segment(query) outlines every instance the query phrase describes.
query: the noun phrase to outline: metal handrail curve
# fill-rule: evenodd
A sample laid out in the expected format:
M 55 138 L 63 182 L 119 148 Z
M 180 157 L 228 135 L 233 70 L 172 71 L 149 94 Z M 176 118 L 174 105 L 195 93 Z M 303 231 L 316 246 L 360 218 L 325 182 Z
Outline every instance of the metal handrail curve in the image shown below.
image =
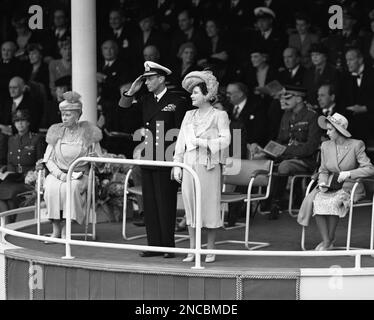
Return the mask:
M 116 249 L 143 250 L 158 252 L 191 253 L 195 253 L 195 265 L 192 269 L 204 269 L 201 265 L 201 254 L 208 254 L 246 256 L 280 256 L 284 257 L 333 256 L 355 256 L 355 269 L 361 269 L 361 256 L 374 255 L 374 250 L 369 249 L 355 250 L 323 251 L 269 251 L 259 250 L 253 251 L 243 250 L 201 249 L 201 187 L 199 179 L 195 171 L 189 166 L 182 163 L 159 161 L 106 158 L 98 157 L 82 157 L 75 160 L 69 168 L 67 175 L 67 190 L 66 239 L 53 238 L 39 235 L 35 235 L 6 228 L 5 223 L 5 217 L 17 213 L 23 213 L 27 208 L 21 208 L 0 213 L 0 219 L 1 223 L 0 228 L 0 241 L 4 242 L 4 238 L 5 234 L 34 240 L 47 241 L 65 244 L 65 255 L 62 259 L 71 259 L 75 258 L 71 254 L 71 245 L 108 248 Z M 128 164 L 144 166 L 175 167 L 180 167 L 187 170 L 192 176 L 195 184 L 196 196 L 196 242 L 195 249 L 183 248 L 160 247 L 143 245 L 109 243 L 89 241 L 71 240 L 71 214 L 72 210 L 71 205 L 71 177 L 75 167 L 79 162 L 109 163 L 118 164 Z

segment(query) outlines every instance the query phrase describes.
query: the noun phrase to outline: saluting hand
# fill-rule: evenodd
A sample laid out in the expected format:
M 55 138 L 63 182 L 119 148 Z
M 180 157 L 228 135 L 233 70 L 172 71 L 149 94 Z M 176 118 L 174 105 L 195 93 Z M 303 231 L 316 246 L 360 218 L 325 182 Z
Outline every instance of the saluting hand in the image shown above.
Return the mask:
M 127 94 L 131 96 L 138 92 L 141 89 L 143 82 L 144 79 L 142 75 L 137 78 L 136 79 L 132 84 Z

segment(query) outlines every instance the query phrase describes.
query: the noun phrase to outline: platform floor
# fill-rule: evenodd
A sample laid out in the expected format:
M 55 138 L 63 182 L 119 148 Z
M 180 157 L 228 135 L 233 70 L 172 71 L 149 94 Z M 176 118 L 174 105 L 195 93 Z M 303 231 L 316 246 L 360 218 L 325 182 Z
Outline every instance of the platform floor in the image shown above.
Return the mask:
M 208 264 L 203 263 L 207 270 L 219 272 L 225 272 L 268 271 L 283 269 L 282 271 L 294 271 L 300 268 L 327 268 L 333 265 L 338 265 L 342 267 L 354 267 L 354 257 L 268 257 L 216 256 L 216 263 Z M 76 262 L 99 265 L 121 269 L 122 268 L 129 269 L 142 267 L 147 269 L 166 268 L 170 270 L 187 271 L 194 264 L 182 262 L 184 255 L 179 253 L 174 259 L 166 259 L 159 257 L 141 258 L 136 251 L 73 246 L 72 253 Z M 301 228 L 294 219 L 287 214 L 282 214 L 278 220 L 268 220 L 266 216 L 257 214 L 251 225 L 250 240 L 271 242 L 271 245 L 263 250 L 300 250 L 300 242 Z M 39 241 L 18 238 L 13 236 L 6 236 L 7 241 L 24 249 L 17 250 L 17 255 L 21 254 L 39 257 L 43 259 L 60 259 L 64 254 L 64 244 L 45 244 Z M 370 234 L 370 208 L 357 208 L 354 213 L 352 239 L 352 246 L 369 248 Z M 146 244 L 145 238 L 129 242 L 122 239 L 121 234 L 122 223 L 99 223 L 97 227 L 97 240 L 102 242 Z M 232 230 L 222 230 L 218 232 L 217 240 L 230 239 L 240 240 L 244 239 L 244 228 Z M 314 219 L 308 230 L 306 244 L 307 248 L 313 248 L 320 242 Z M 336 236 L 336 246 L 343 246 L 345 242 L 347 223 L 347 217 L 338 224 Z M 129 220 L 127 234 L 130 236 L 145 233 L 145 227 L 136 227 Z M 236 244 L 224 244 L 216 247 L 224 249 L 244 249 L 244 245 Z M 374 267 L 374 259 L 370 257 L 362 257 L 362 267 Z M 42 224 L 42 233 L 52 232 L 50 224 Z M 23 232 L 36 233 L 36 226 L 24 228 Z M 73 232 L 82 232 L 83 228 L 78 225 L 73 225 Z M 178 248 L 188 246 L 188 240 L 177 244 Z M 203 234 L 203 244 L 205 239 Z

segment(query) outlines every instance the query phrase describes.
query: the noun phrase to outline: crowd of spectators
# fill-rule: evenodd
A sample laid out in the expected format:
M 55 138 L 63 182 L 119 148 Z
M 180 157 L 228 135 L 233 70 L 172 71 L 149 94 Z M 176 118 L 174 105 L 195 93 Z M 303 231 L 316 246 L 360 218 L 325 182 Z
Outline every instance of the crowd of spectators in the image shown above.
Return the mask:
M 220 93 L 215 104 L 229 113 L 233 128 L 240 128 L 242 132 L 241 155 L 246 158 L 253 145 L 264 147 L 268 141 L 277 139 L 284 111 L 277 95 L 266 93 L 263 88 L 277 80 L 282 86 L 301 86 L 306 88 L 305 104 L 316 113 L 330 115 L 336 111 L 349 118 L 351 134 L 369 144 L 374 138 L 370 125 L 374 119 L 374 70 L 374 3 L 368 0 L 340 0 L 332 1 L 310 0 L 257 0 L 253 1 L 235 0 L 97 0 L 97 45 L 98 125 L 105 131 L 103 144 L 110 152 L 123 153 L 130 158 L 135 144 L 129 136 L 142 126 L 140 110 L 134 106 L 125 110 L 118 108 L 119 96 L 142 71 L 145 60 L 157 62 L 173 70 L 167 84 L 169 89 L 186 94 L 181 87 L 181 80 L 190 71 L 207 69 L 212 70 L 220 84 Z M 20 109 L 29 109 L 31 116 L 31 131 L 43 132 L 52 124 L 60 121 L 57 107 L 63 92 L 71 89 L 72 59 L 69 1 L 32 1 L 44 7 L 44 30 L 30 30 L 28 26 L 28 0 L 12 2 L 3 0 L 1 33 L 0 90 L 0 142 L 15 132 L 10 115 Z M 329 6 L 335 4 L 341 5 L 344 13 L 342 30 L 329 28 Z M 0 155 L 1 164 L 6 164 L 6 148 L 1 146 Z

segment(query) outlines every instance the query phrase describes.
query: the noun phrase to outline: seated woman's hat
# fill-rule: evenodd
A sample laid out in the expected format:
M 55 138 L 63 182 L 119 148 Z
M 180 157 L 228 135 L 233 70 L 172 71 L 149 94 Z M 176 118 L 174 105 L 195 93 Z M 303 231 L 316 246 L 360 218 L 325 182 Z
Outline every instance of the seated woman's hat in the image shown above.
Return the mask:
M 82 102 L 80 101 L 81 95 L 76 92 L 72 91 L 68 91 L 63 94 L 64 101 L 63 101 L 59 104 L 59 108 L 61 112 L 64 111 L 82 111 Z
M 31 117 L 29 111 L 30 110 L 24 109 L 20 109 L 13 113 L 13 119 L 12 117 L 13 123 L 17 121 L 24 121 L 22 120 L 29 121 L 30 123 L 30 119 Z
M 218 88 L 219 84 L 216 78 L 211 71 L 193 71 L 188 74 L 187 74 L 182 82 L 182 87 L 187 91 L 191 93 L 192 93 L 194 87 L 200 83 L 205 83 L 207 87 L 208 94 L 207 95 L 209 99 L 213 99 L 217 96 Z
M 329 123 L 338 131 L 344 136 L 348 138 L 352 136 L 351 135 L 347 129 L 348 127 L 348 120 L 342 115 L 338 113 L 335 113 L 331 116 L 326 117 L 322 115 L 318 119 L 318 123 L 321 128 L 325 130 L 327 130 L 327 123 Z

